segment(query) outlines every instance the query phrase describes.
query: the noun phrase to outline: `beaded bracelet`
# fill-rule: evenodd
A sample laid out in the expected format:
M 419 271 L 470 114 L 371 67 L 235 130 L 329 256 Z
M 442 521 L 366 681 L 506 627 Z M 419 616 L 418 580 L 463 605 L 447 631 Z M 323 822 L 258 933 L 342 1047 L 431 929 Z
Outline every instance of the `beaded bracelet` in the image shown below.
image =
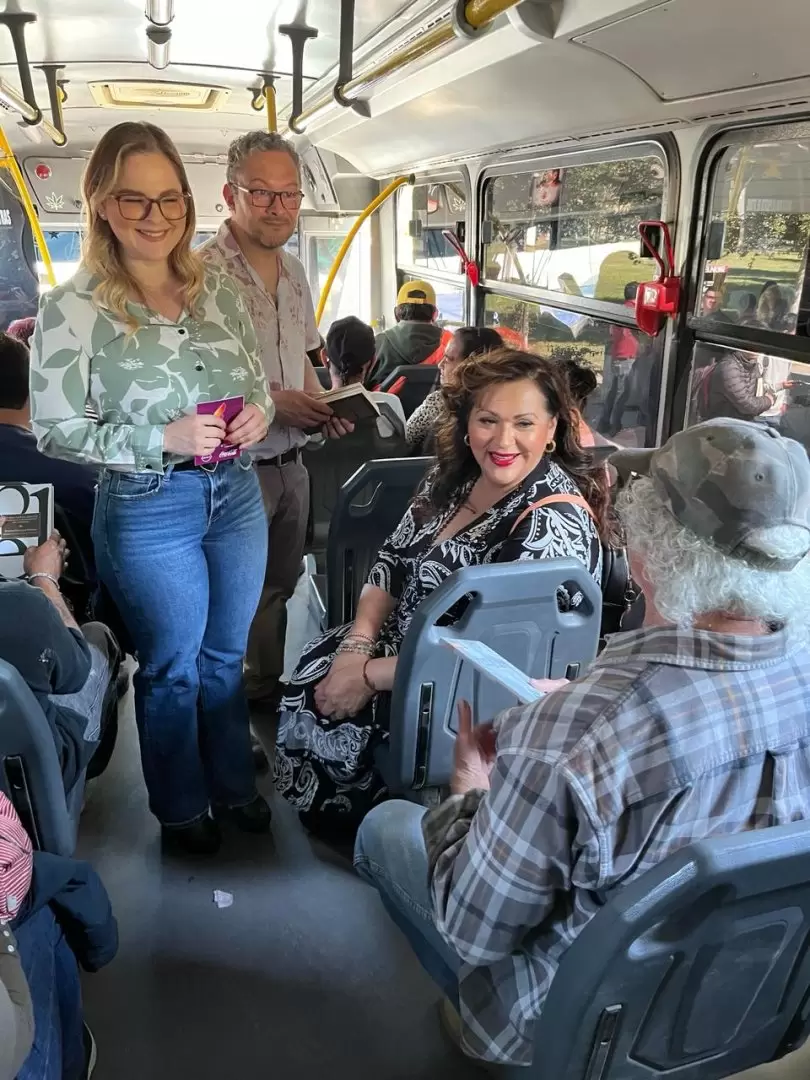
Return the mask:
M 344 640 L 336 651 L 336 654 L 354 654 L 363 655 L 372 658 L 374 651 L 374 646 L 370 643 L 366 644 L 358 643 L 353 644 Z
M 362 675 L 363 680 L 368 689 L 369 689 L 375 694 L 379 692 L 378 690 L 370 680 L 367 673 L 368 664 L 370 663 L 373 658 L 369 657 L 363 666 Z

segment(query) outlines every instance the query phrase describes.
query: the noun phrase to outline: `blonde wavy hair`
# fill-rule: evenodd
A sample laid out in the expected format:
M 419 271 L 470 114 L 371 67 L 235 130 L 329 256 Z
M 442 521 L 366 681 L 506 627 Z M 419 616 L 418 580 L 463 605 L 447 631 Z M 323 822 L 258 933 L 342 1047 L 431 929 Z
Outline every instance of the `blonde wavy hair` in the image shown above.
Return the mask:
M 127 308 L 127 302 L 133 294 L 141 295 L 140 287 L 126 268 L 121 258 L 120 246 L 108 222 L 99 214 L 103 204 L 116 189 L 123 164 L 130 155 L 141 153 L 159 153 L 168 159 L 177 173 L 183 192 L 189 196 L 185 230 L 169 257 L 170 266 L 183 288 L 185 307 L 194 314 L 197 310 L 204 282 L 204 266 L 201 258 L 190 249 L 197 226 L 193 199 L 184 165 L 174 144 L 163 130 L 147 122 L 123 122 L 108 130 L 97 144 L 89 160 L 82 179 L 82 193 L 86 223 L 86 235 L 83 243 L 82 262 L 87 271 L 101 280 L 94 293 L 94 300 L 99 306 L 125 322 L 132 332 L 140 325 Z

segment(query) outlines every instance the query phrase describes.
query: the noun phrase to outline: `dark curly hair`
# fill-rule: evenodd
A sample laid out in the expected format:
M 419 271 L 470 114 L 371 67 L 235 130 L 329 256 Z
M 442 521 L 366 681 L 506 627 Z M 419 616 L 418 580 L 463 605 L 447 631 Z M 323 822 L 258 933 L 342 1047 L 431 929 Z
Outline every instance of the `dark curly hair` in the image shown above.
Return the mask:
M 606 543 L 615 539 L 615 526 L 612 519 L 608 479 L 604 468 L 593 466 L 592 456 L 579 444 L 576 408 L 564 368 L 553 360 L 524 351 L 503 348 L 484 354 L 471 357 L 456 366 L 452 383 L 442 387 L 442 409 L 436 424 L 437 467 L 431 481 L 415 505 L 419 516 L 425 518 L 448 507 L 458 495 L 480 475 L 480 469 L 470 449 L 464 441 L 472 408 L 482 392 L 495 385 L 526 380 L 534 381 L 546 401 L 550 414 L 557 419 L 554 458 L 575 482 L 593 510 L 600 536 Z

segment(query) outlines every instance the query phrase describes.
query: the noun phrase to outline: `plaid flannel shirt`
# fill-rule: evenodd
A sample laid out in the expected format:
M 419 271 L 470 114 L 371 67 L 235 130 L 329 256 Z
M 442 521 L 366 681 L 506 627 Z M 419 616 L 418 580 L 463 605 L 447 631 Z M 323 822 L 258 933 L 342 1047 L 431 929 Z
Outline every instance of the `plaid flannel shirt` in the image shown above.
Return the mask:
M 423 826 L 429 859 L 434 914 L 439 931 L 460 957 L 459 991 L 465 1049 L 477 1057 L 504 1063 L 529 1064 L 533 1051 L 533 1028 L 563 954 L 604 901 L 608 891 L 638 877 L 678 849 L 698 839 L 810 818 L 810 649 L 781 629 L 759 638 L 668 628 L 651 628 L 613 637 L 586 676 L 529 707 L 513 708 L 498 719 L 497 756 L 489 792 L 475 791 L 452 797 L 426 815 Z

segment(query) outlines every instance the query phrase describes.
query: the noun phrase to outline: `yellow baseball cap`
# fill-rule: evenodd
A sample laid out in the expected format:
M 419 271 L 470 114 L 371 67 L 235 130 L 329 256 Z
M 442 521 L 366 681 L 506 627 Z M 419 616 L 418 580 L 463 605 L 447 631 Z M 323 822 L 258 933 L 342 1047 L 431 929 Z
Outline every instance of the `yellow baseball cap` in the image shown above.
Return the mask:
M 397 299 L 397 306 L 407 304 L 426 304 L 436 307 L 436 296 L 434 288 L 427 281 L 413 280 L 405 283 L 398 292 Z

